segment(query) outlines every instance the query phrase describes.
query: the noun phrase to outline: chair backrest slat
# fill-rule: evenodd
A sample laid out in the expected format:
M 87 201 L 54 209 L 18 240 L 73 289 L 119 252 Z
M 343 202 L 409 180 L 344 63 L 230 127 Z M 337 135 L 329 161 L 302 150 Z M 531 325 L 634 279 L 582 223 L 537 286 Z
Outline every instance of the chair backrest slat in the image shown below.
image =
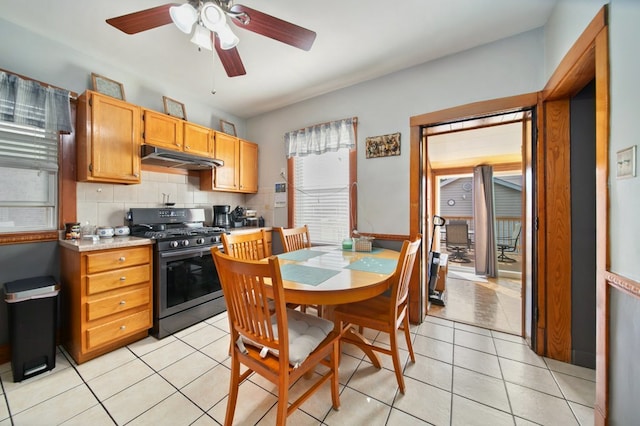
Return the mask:
M 310 237 L 307 225 L 300 226 L 302 227 L 286 228 L 276 228 L 280 235 L 284 252 L 288 252 L 311 247 Z
M 264 229 L 260 229 L 255 232 L 245 233 L 223 234 L 221 237 L 225 253 L 235 258 L 253 260 L 259 260 L 267 257 L 271 255 L 269 247 Z

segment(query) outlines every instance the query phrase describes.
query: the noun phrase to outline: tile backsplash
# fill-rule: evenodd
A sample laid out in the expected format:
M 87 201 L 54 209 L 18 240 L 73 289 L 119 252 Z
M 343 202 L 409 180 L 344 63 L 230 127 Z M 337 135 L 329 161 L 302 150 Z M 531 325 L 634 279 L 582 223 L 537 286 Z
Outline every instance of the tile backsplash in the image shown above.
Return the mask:
M 173 174 L 142 171 L 142 184 L 131 185 L 78 182 L 77 187 L 77 221 L 83 225 L 87 224 L 99 226 L 113 226 L 126 225 L 126 213 L 130 208 L 151 207 L 162 207 L 166 199 L 164 194 L 168 194 L 170 202 L 174 202 L 176 207 L 198 207 L 205 208 L 207 224 L 211 223 L 212 205 L 230 205 L 232 209 L 237 205 L 246 206 L 246 202 L 256 196 L 250 195 L 221 192 L 201 191 L 199 178 L 180 174 Z

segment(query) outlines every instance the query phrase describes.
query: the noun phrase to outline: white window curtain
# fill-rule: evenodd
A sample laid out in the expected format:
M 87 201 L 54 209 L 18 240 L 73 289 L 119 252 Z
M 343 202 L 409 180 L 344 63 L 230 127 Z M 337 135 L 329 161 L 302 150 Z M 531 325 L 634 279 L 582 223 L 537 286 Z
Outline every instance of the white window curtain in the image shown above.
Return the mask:
M 321 154 L 327 152 L 334 152 L 341 148 L 351 149 L 355 148 L 355 126 L 357 123 L 357 118 L 353 117 L 335 121 L 328 122 L 289 132 L 285 134 L 285 144 L 286 154 L 288 158 L 295 157 L 302 157 L 312 154 Z

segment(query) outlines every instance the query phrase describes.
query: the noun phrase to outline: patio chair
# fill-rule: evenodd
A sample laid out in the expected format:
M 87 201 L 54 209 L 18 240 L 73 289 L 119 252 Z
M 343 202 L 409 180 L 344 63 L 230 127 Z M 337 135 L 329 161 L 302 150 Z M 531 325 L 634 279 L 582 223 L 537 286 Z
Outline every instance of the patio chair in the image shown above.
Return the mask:
M 453 251 L 453 255 L 449 259 L 450 262 L 465 263 L 469 263 L 470 259 L 465 255 L 470 246 L 468 229 L 468 225 L 465 221 L 464 223 L 450 223 L 445 225 L 446 229 L 446 246 L 449 251 Z
M 498 262 L 504 262 L 509 263 L 516 262 L 516 259 L 514 259 L 505 255 L 505 252 L 509 252 L 511 253 L 516 252 L 521 231 L 521 225 L 517 224 L 514 228 L 511 237 L 498 237 L 497 245 L 500 252 L 498 256 Z

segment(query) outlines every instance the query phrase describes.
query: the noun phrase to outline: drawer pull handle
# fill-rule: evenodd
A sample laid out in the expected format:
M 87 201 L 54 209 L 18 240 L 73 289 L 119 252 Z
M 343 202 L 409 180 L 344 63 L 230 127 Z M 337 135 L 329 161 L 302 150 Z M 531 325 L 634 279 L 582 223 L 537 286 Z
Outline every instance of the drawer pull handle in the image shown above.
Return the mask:
M 126 328 L 126 326 L 125 325 L 121 325 L 120 328 L 120 330 L 125 330 Z
M 127 303 L 125 302 L 127 301 L 123 300 L 119 302 L 120 305 L 124 305 Z
M 127 259 L 123 256 L 118 259 L 120 262 L 123 262 Z
M 125 281 L 126 279 L 125 275 L 124 277 L 123 275 L 121 278 L 120 276 L 120 281 Z

